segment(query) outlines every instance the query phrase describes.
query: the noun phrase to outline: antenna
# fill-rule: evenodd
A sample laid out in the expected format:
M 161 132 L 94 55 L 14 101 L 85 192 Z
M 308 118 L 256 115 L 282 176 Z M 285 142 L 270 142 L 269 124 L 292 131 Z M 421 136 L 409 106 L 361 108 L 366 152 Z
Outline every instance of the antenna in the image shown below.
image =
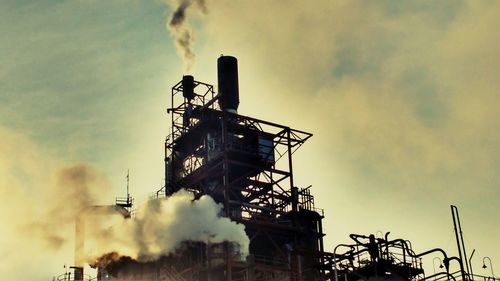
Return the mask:
M 130 185 L 129 186 L 130 180 L 130 172 L 131 171 L 127 170 L 126 181 L 126 198 L 121 197 L 117 197 L 115 200 L 115 204 L 118 206 L 125 208 L 128 208 L 129 212 L 133 204 L 133 199 L 130 195 L 129 189 Z
M 126 187 L 127 193 L 127 202 L 129 197 L 130 197 L 129 192 L 129 181 L 130 177 L 129 172 L 129 168 L 127 171 L 127 177 L 126 175 L 127 183 Z

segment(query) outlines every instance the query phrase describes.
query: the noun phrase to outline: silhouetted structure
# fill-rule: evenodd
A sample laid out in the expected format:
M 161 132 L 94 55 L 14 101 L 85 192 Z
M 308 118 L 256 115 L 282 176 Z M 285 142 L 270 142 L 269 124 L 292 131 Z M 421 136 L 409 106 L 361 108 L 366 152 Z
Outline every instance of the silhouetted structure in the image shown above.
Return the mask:
M 321 221 L 324 213 L 314 207 L 314 200 L 308 188 L 297 188 L 293 181 L 292 154 L 312 135 L 286 126 L 237 114 L 239 98 L 237 59 L 229 56 L 221 56 L 218 60 L 218 74 L 219 90 L 216 96 L 213 86 L 186 76 L 172 88 L 172 107 L 168 110 L 172 117 L 172 132 L 165 145 L 166 197 L 182 188 L 190 191 L 199 196 L 206 194 L 223 204 L 225 216 L 246 226 L 247 235 L 251 238 L 249 260 L 242 260 L 229 245 L 211 247 L 205 256 L 193 261 L 186 267 L 206 270 L 207 280 L 275 280 L 286 277 L 290 280 L 319 280 L 323 270 L 318 266 L 322 263 L 323 237 Z
M 426 280 L 421 262 L 423 256 L 433 253 L 442 253 L 446 271 L 431 277 L 455 278 L 449 271 L 449 263 L 453 260 L 459 261 L 463 273 L 461 259 L 447 256 L 441 249 L 434 249 L 418 254 L 414 253 L 409 242 L 401 239 L 389 240 L 387 235 L 383 238 L 351 234 L 354 244 L 339 244 L 332 253 L 324 252 L 322 223 L 323 211 L 316 208 L 309 187 L 299 188 L 294 183 L 292 154 L 313 135 L 282 125 L 238 114 L 239 98 L 237 59 L 229 56 L 221 56 L 218 60 L 218 94 L 212 85 L 195 80 L 193 76 L 186 75 L 172 87 L 171 98 L 172 107 L 167 110 L 171 117 L 171 132 L 165 143 L 165 185 L 155 196 L 170 196 L 181 189 L 186 189 L 198 198 L 207 194 L 223 206 L 224 216 L 245 225 L 247 235 L 250 239 L 250 256 L 242 257 L 235 246 L 228 243 L 216 244 L 186 241 L 178 252 L 150 262 L 138 262 L 126 257 L 118 257 L 112 252 L 94 265 L 98 270 L 97 280 L 235 281 L 310 281 L 341 280 L 350 281 L 374 279 L 395 280 Z M 130 213 L 132 202 L 127 190 L 127 199 L 117 199 L 117 207 Z M 79 267 L 75 272 L 78 280 L 84 276 Z

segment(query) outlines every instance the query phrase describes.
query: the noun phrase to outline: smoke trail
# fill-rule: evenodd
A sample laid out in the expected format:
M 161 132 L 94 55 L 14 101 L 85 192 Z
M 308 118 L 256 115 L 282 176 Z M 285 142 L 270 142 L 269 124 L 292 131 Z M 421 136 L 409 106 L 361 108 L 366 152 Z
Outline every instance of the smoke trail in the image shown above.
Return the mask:
M 3 200 L 0 206 L 0 256 L 5 257 L 0 264 L 0 271 L 2 275 L 2 280 L 16 280 L 20 281 L 39 280 L 50 280 L 54 273 L 60 272 L 64 262 L 72 262 L 74 245 L 72 240 L 75 232 L 74 217 L 90 204 L 94 205 L 110 200 L 108 194 L 110 190 L 108 182 L 100 172 L 86 164 L 69 164 L 65 161 L 46 151 L 21 131 L 5 127 L 0 124 L 0 187 L 0 196 Z
M 194 63 L 195 55 L 193 51 L 193 46 L 194 38 L 192 29 L 186 21 L 186 14 L 188 9 L 193 6 L 196 10 L 206 15 L 207 11 L 206 4 L 204 0 L 179 0 L 177 6 L 171 16 L 166 26 L 173 36 L 175 40 L 176 46 L 178 52 L 184 60 L 184 64 L 185 70 L 190 70 Z
M 106 190 L 109 190 L 107 183 L 103 176 L 90 166 L 83 164 L 79 164 L 64 168 L 58 171 L 57 176 L 56 183 L 49 187 L 49 189 L 44 191 L 47 199 L 47 203 L 43 209 L 39 210 L 40 216 L 38 220 L 25 223 L 22 227 L 22 231 L 40 239 L 51 249 L 59 249 L 67 241 L 72 237 L 75 218 L 91 205 L 96 204 L 98 197 L 105 197 Z
M 246 235 L 244 225 L 236 223 L 225 217 L 220 216 L 222 209 L 210 196 L 202 196 L 199 200 L 194 200 L 194 196 L 186 191 L 180 191 L 170 197 L 150 201 L 139 209 L 137 215 L 134 219 L 126 219 L 121 215 L 110 210 L 108 218 L 102 219 L 87 219 L 88 228 L 85 239 L 85 249 L 88 261 L 94 262 L 100 257 L 110 258 L 107 254 L 115 252 L 119 254 L 114 256 L 128 256 L 136 260 L 143 261 L 155 260 L 161 256 L 174 253 L 182 246 L 182 242 L 191 241 L 221 243 L 226 241 L 235 243 L 239 246 L 240 252 L 244 255 L 248 254 L 249 239 Z

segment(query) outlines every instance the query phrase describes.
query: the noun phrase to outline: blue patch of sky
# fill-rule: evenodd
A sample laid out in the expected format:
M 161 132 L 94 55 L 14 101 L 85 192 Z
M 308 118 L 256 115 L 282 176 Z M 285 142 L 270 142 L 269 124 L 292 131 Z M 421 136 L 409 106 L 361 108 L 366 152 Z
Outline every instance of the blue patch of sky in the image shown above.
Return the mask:
M 395 40 L 380 40 L 377 42 L 371 42 L 369 46 L 357 46 L 354 44 L 346 44 L 336 53 L 331 74 L 334 81 L 339 80 L 345 77 L 354 76 L 369 76 L 373 78 L 378 77 L 381 73 L 380 69 L 384 62 L 391 54 L 395 50 L 396 46 Z
M 463 0 L 449 1 L 433 1 L 429 0 L 415 1 L 403 1 L 384 0 L 380 1 L 369 2 L 373 5 L 380 6 L 385 16 L 392 17 L 402 17 L 410 15 L 425 15 L 427 19 L 436 24 L 443 25 L 452 22 L 463 7 L 465 2 Z
M 446 116 L 445 107 L 438 94 L 436 82 L 434 80 L 426 69 L 422 67 L 415 67 L 406 70 L 401 75 L 400 81 L 403 89 L 401 93 L 400 93 L 412 108 L 415 115 L 422 124 L 429 126 L 433 126 L 438 125 L 440 120 Z
M 4 68 L 0 73 L 0 124 L 21 130 L 38 140 L 52 146 L 63 146 L 78 139 L 82 135 L 104 145 L 108 139 L 127 137 L 118 133 L 118 128 L 128 121 L 123 116 L 135 107 L 140 106 L 151 80 L 163 76 L 168 69 L 167 63 L 175 59 L 175 50 L 165 27 L 165 17 L 166 5 L 160 2 L 88 1 L 56 2 L 40 1 L 34 2 L 3 2 L 0 10 L 2 43 L 0 59 Z

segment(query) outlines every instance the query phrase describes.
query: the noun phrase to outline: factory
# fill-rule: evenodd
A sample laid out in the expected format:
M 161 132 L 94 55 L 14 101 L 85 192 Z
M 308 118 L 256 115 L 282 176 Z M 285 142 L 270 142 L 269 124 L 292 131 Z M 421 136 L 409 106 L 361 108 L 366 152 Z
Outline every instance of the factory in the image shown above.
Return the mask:
M 310 133 L 283 125 L 239 114 L 238 61 L 233 56 L 220 56 L 217 61 L 217 92 L 213 85 L 196 80 L 192 75 L 186 75 L 171 89 L 171 107 L 167 109 L 171 119 L 170 132 L 165 140 L 164 159 L 165 186 L 155 193 L 155 199 L 172 196 L 182 190 L 189 192 L 195 200 L 207 195 L 221 206 L 221 216 L 244 226 L 249 241 L 248 252 L 230 242 L 215 243 L 196 241 L 184 241 L 182 247 L 174 253 L 162 256 L 155 260 L 141 261 L 112 252 L 102 256 L 91 265 L 97 270 L 97 277 L 89 277 L 82 271 L 85 261 L 81 252 L 85 243 L 84 224 L 77 221 L 76 230 L 75 265 L 72 271 L 53 279 L 58 280 L 215 281 L 253 281 L 402 280 L 474 280 L 474 275 L 468 269 L 464 247 L 464 257 L 449 257 L 442 249 L 433 249 L 420 253 L 415 253 L 410 242 L 403 239 L 391 239 L 388 233 L 380 236 L 351 234 L 352 244 L 341 244 L 333 249 L 326 250 L 323 242 L 324 236 L 322 224 L 324 213 L 315 203 L 310 186 L 299 187 L 294 183 L 293 156 L 312 137 Z M 117 212 L 127 219 L 133 219 L 133 203 L 128 193 L 126 198 L 117 200 L 115 205 L 92 210 L 103 214 Z M 440 255 L 442 271 L 432 274 L 425 274 L 422 265 L 422 258 Z M 456 273 L 450 268 L 457 268 Z

